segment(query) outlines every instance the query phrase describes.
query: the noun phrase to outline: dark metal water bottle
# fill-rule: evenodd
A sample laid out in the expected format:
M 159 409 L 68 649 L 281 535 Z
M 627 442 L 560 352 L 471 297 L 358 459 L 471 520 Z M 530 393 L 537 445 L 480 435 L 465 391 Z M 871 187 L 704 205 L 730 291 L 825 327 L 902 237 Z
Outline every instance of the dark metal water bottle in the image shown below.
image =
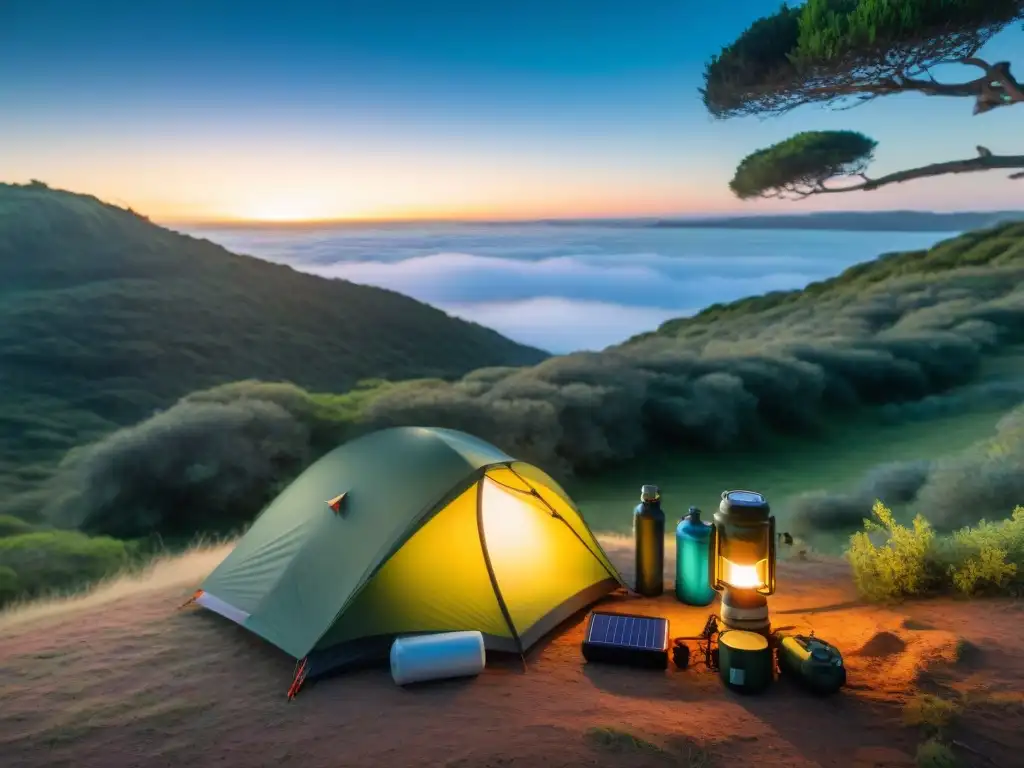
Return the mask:
M 643 485 L 641 492 L 641 503 L 636 506 L 633 513 L 633 530 L 635 546 L 635 591 L 646 597 L 655 597 L 661 595 L 664 589 L 664 551 L 665 517 L 660 504 L 660 491 L 656 485 Z

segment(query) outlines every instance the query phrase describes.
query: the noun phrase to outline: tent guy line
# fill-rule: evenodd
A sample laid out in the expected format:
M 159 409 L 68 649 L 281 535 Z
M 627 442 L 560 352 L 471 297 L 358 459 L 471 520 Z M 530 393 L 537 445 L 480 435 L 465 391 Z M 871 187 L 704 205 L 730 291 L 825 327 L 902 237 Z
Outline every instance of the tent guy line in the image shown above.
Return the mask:
M 529 488 L 529 494 L 537 498 L 549 511 L 553 517 L 569 527 L 583 545 L 589 549 L 591 549 L 586 542 L 575 530 L 541 495 L 528 481 L 516 472 L 510 461 L 506 466 L 518 478 Z M 613 569 L 608 572 L 610 576 L 618 581 L 621 588 L 625 589 L 629 593 L 634 594 L 634 590 L 622 579 L 618 572 Z M 510 491 L 518 493 L 526 493 L 528 492 L 501 483 L 493 478 L 488 478 L 494 483 L 506 488 Z M 591 550 L 594 557 L 601 561 L 601 557 L 596 553 Z

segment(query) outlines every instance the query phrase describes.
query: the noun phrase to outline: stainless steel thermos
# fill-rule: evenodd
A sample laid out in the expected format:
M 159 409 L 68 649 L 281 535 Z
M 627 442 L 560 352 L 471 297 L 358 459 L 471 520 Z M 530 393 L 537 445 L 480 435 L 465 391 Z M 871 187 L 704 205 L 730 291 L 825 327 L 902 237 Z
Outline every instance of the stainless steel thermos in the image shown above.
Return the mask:
M 641 492 L 641 501 L 633 510 L 633 531 L 635 547 L 635 591 L 646 597 L 655 597 L 661 595 L 664 589 L 664 556 L 665 516 L 660 503 L 660 491 L 656 485 L 643 485 Z

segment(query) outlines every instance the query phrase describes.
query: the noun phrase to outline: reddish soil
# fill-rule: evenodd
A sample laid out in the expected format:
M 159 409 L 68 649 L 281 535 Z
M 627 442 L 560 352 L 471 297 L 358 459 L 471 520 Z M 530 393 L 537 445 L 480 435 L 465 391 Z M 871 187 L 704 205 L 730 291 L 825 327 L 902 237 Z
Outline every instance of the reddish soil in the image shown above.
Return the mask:
M 496 659 L 479 678 L 399 689 L 385 669 L 360 672 L 312 683 L 291 703 L 285 697 L 294 666 L 289 658 L 216 615 L 178 607 L 225 552 L 215 549 L 167 562 L 143 578 L 123 580 L 84 598 L 0 614 L 0 763 L 6 768 L 126 768 L 130 766 L 449 766 L 725 766 L 911 766 L 923 731 L 904 720 L 924 693 L 955 701 L 964 708 L 947 733 L 964 765 L 1018 766 L 1024 746 L 1024 605 L 1019 601 L 929 601 L 886 609 L 857 602 L 844 564 L 826 561 L 781 563 L 778 593 L 770 602 L 775 626 L 815 632 L 842 649 L 848 665 L 849 687 L 835 697 L 815 698 L 779 681 L 763 696 L 741 696 L 724 690 L 715 674 L 699 669 L 646 672 L 584 664 L 580 651 L 585 615 L 577 616 L 530 653 L 526 671 L 518 661 Z M 604 608 L 669 616 L 673 636 L 698 634 L 710 609 L 686 608 L 667 595 L 657 600 L 611 598 Z M 629 548 L 610 541 L 609 553 L 629 574 Z

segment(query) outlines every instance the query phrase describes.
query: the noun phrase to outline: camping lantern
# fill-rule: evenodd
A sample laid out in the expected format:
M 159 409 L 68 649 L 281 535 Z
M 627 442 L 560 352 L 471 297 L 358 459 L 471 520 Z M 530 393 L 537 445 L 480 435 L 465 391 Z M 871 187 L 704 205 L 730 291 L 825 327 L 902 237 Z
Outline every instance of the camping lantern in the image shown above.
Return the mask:
M 775 521 L 766 498 L 759 493 L 741 490 L 723 492 L 719 509 L 715 514 L 709 545 L 709 577 L 712 587 L 721 593 L 721 620 L 729 628 L 765 633 L 771 630 L 766 597 L 775 591 L 776 552 L 775 547 Z

